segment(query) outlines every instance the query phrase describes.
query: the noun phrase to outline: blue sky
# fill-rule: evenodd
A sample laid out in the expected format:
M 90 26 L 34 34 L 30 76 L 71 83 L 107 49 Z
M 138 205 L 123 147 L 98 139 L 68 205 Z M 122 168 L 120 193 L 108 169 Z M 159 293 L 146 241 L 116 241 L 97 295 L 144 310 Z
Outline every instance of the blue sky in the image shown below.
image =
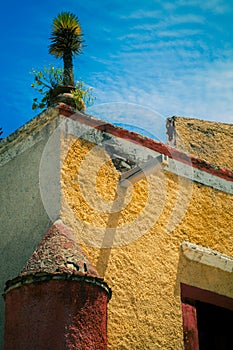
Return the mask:
M 47 54 L 52 20 L 60 11 L 71 11 L 78 16 L 82 26 L 86 46 L 82 55 L 75 59 L 75 77 L 82 80 L 94 89 L 96 100 L 94 108 L 88 112 L 113 122 L 118 122 L 143 128 L 155 134 L 158 122 L 172 115 L 186 116 L 209 120 L 233 123 L 233 0 L 180 0 L 166 1 L 146 0 L 142 1 L 104 0 L 60 0 L 52 1 L 46 0 L 22 1 L 9 0 L 0 3 L 0 12 L 1 53 L 0 57 L 1 77 L 0 110 L 0 124 L 6 136 L 32 118 L 37 112 L 30 110 L 35 93 L 31 87 L 32 77 L 29 73 L 33 68 L 40 69 L 51 63 L 62 67 L 62 62 Z

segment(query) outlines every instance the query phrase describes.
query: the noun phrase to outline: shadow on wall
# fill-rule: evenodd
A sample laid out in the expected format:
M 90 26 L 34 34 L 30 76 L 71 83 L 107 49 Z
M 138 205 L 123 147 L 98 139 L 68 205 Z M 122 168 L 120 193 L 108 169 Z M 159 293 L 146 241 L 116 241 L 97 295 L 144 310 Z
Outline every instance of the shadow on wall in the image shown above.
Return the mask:
M 28 149 L 1 167 L 1 200 L 0 207 L 2 225 L 0 237 L 1 241 L 1 261 L 0 265 L 1 287 L 1 291 L 3 292 L 6 281 L 17 276 L 19 272 L 33 252 L 36 246 L 48 229 L 51 224 L 41 200 L 39 189 L 39 166 L 41 154 L 44 146 L 41 142 Z M 3 349 L 4 306 L 4 301 L 1 297 L 0 308 L 1 306 L 0 317 L 0 348 Z

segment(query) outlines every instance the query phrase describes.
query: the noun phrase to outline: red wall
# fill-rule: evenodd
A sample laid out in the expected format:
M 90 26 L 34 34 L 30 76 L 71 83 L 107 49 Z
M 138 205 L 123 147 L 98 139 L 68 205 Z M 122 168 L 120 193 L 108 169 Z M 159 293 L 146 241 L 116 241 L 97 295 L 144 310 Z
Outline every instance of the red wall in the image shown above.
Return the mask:
M 93 284 L 82 281 L 52 280 L 44 282 L 26 285 L 9 291 L 6 295 L 5 328 L 5 350 L 62 350 L 67 349 L 84 350 L 107 350 L 107 345 L 106 326 L 108 297 L 104 290 Z

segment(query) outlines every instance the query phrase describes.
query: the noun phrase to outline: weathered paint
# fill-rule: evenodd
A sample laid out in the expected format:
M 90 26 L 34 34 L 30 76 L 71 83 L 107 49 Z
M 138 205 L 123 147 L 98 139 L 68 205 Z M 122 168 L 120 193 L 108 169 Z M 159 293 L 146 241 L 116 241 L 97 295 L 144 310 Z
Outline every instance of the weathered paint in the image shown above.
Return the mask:
M 57 111 L 52 110 L 48 113 L 44 113 L 33 120 L 1 142 L 0 149 L 0 183 L 1 193 L 0 210 L 1 216 L 0 239 L 1 254 L 0 255 L 0 289 L 2 294 L 4 289 L 4 285 L 6 281 L 18 275 L 19 271 L 32 253 L 35 247 L 44 235 L 51 224 L 51 222 L 45 210 L 41 199 L 39 185 L 39 166 L 42 154 L 47 141 L 56 127 L 59 120 Z M 3 349 L 4 315 L 4 300 L 0 297 L 0 349 Z
M 187 350 L 199 350 L 198 334 L 197 323 L 197 317 L 196 310 L 195 306 L 182 302 L 182 312 L 183 320 L 184 340 L 184 349 Z
M 60 280 L 52 280 L 47 282 L 37 283 L 33 283 L 16 288 L 6 294 L 5 329 L 5 345 L 4 350 L 39 350 L 43 349 L 50 350 L 75 350 L 94 350 L 107 350 L 106 324 L 107 302 L 107 294 L 100 288 L 92 284 L 80 281 Z
M 168 172 L 151 176 L 147 181 L 141 181 L 132 188 L 132 195 L 127 206 L 117 216 L 95 209 L 96 202 L 90 191 L 91 203 L 87 203 L 77 183 L 77 174 L 82 175 L 84 184 L 92 176 L 98 163 L 98 153 L 85 176 L 85 171 L 80 172 L 80 166 L 85 156 L 94 145 L 89 142 L 77 141 L 69 151 L 62 167 L 62 210 L 61 215 L 65 222 L 73 228 L 78 242 L 82 241 L 82 234 L 95 233 L 95 227 L 124 228 L 126 223 L 132 223 L 127 233 L 130 238 L 138 228 L 134 221 L 145 207 L 150 191 L 155 196 L 149 209 L 157 211 L 158 217 L 154 217 L 155 212 L 149 210 L 148 215 L 141 225 L 144 234 L 128 244 L 112 248 L 96 248 L 82 244 L 85 250 L 102 277 L 106 279 L 113 290 L 113 298 L 109 304 L 108 327 L 109 350 L 128 349 L 183 349 L 183 333 L 180 292 L 180 283 L 198 287 L 233 298 L 232 274 L 214 267 L 204 265 L 186 258 L 181 249 L 181 242 L 186 241 L 212 249 L 232 257 L 232 213 L 233 198 L 227 193 L 186 179 L 182 180 L 177 176 Z M 3 170 L 4 180 L 3 189 L 7 181 L 2 211 L 4 219 L 3 243 L 5 248 L 1 265 L 5 280 L 16 275 L 17 271 L 26 261 L 48 226 L 48 219 L 45 212 L 41 215 L 37 214 L 40 197 L 38 189 L 38 165 L 45 142 L 43 136 L 41 143 L 35 144 L 37 138 L 41 136 L 41 130 L 37 134 L 28 130 L 18 144 L 12 146 L 12 155 L 7 158 L 8 165 Z M 98 130 L 107 132 L 122 140 L 128 140 L 131 144 L 146 147 L 152 152 L 166 154 L 170 150 L 177 161 L 185 163 L 190 160 L 184 153 L 138 135 L 102 122 Z M 119 176 L 107 154 L 106 161 L 99 171 L 96 180 L 96 189 L 100 197 L 106 201 L 114 200 Z M 232 171 L 221 168 L 222 164 L 215 166 L 192 156 L 192 164 L 202 172 L 208 173 L 232 183 Z M 25 150 L 17 158 L 17 152 L 27 139 L 27 133 L 36 137 L 32 147 Z M 81 117 L 79 127 L 84 122 L 94 127 L 100 122 L 79 114 Z M 75 113 L 69 108 L 62 105 L 59 110 L 64 120 L 66 113 L 69 118 Z M 77 227 L 76 216 L 80 219 L 81 225 Z M 12 221 L 11 212 L 17 213 Z M 173 228 L 168 234 L 167 225 Z M 37 191 L 32 192 L 32 183 Z M 38 148 L 33 154 L 33 147 Z M 164 190 L 165 197 L 161 194 Z M 88 230 L 87 224 L 91 224 Z
M 233 271 L 233 258 L 228 256 L 224 254 L 220 254 L 218 251 L 207 248 L 188 242 L 182 242 L 182 245 L 181 245 L 183 253 L 187 259 L 189 259 L 196 262 L 218 268 L 232 273 Z
M 139 228 L 145 232 L 142 236 L 132 240 L 129 244 L 105 249 L 91 247 L 87 240 L 83 246 L 99 272 L 106 280 L 113 290 L 113 294 L 108 310 L 108 335 L 109 349 L 113 350 L 124 349 L 183 349 L 183 329 L 181 308 L 180 287 L 181 282 L 194 286 L 212 291 L 221 295 L 233 296 L 232 274 L 216 267 L 208 266 L 187 259 L 181 249 L 182 242 L 187 241 L 204 246 L 230 256 L 233 255 L 232 244 L 233 226 L 229 224 L 232 220 L 231 213 L 233 202 L 233 197 L 229 194 L 192 182 L 192 191 L 190 195 L 190 181 L 184 179 L 181 183 L 176 175 L 166 172 L 149 176 L 148 181 L 142 180 L 131 188 L 132 196 L 127 206 L 119 212 L 117 218 L 105 212 L 97 209 L 96 196 L 92 193 L 93 187 L 99 195 L 99 200 L 110 201 L 114 199 L 119 176 L 107 154 L 100 148 L 88 162 L 87 156 L 95 145 L 84 140 L 76 140 L 71 146 L 63 163 L 62 174 L 62 185 L 63 199 L 62 218 L 73 227 L 73 232 L 77 232 L 77 241 L 84 241 L 94 231 L 98 236 L 98 228 L 111 227 L 123 232 L 125 225 L 132 223 L 143 211 L 148 200 L 150 190 L 155 196 L 147 216 Z M 134 236 L 137 226 L 132 224 L 127 230 L 127 237 Z M 96 174 L 96 169 L 101 162 L 101 158 L 106 159 Z M 161 211 L 155 219 L 153 209 L 159 210 L 161 206 Z M 88 179 L 84 170 L 84 162 L 88 170 Z M 170 224 L 172 231 L 167 234 L 167 228 Z M 162 195 L 163 189 L 166 194 L 165 201 Z M 177 217 L 183 218 L 176 223 Z M 190 202 L 184 204 L 188 197 Z
M 231 326 L 232 315 L 229 319 L 229 313 L 233 308 L 233 299 L 225 296 L 216 294 L 206 290 L 183 284 L 181 284 L 182 312 L 183 321 L 184 339 L 185 350 L 199 350 L 199 348 L 207 348 L 203 344 L 203 339 L 206 345 L 208 342 L 208 348 L 223 349 L 230 349 L 232 344 Z M 206 317 L 203 323 L 203 311 L 200 313 L 200 301 L 209 308 L 211 306 L 223 308 L 220 314 L 213 313 L 209 316 L 208 310 L 204 309 L 204 314 Z M 224 328 L 219 330 L 224 322 L 225 322 Z M 214 322 L 212 322 L 211 316 L 214 318 Z M 222 312 L 228 312 L 227 314 L 223 313 Z M 209 339 L 210 335 L 212 339 Z M 205 333 L 209 331 L 209 333 Z
M 61 220 L 57 220 L 41 241 L 24 267 L 16 278 L 7 282 L 5 292 L 6 307 L 5 314 L 5 350 L 22 349 L 70 349 L 107 349 L 106 327 L 107 323 L 107 303 L 110 296 L 110 291 L 106 283 L 98 277 L 98 273 L 93 267 L 86 255 L 76 243 L 73 235 L 69 228 L 63 224 Z
M 233 311 L 233 299 L 228 297 L 224 295 L 215 294 L 209 291 L 210 290 L 205 290 L 192 286 L 182 283 L 181 286 L 181 297 L 183 301 L 187 299 L 190 300 L 197 300 L 206 303 L 208 303 Z
M 167 120 L 169 139 L 169 144 L 181 150 L 184 150 L 195 157 L 200 158 L 213 164 L 217 164 L 221 167 L 224 167 L 233 170 L 233 159 L 229 150 L 233 148 L 233 124 L 194 119 L 195 118 L 181 117 L 175 116 Z
M 63 274 L 85 276 L 93 277 L 98 279 L 98 274 L 86 255 L 76 242 L 72 231 L 60 220 L 55 221 L 51 227 L 37 246 L 34 252 L 20 272 L 19 277 L 35 274 L 45 273 L 54 275 L 59 274 Z
M 79 123 L 83 123 L 87 125 L 102 131 L 137 144 L 152 150 L 169 157 L 173 159 L 192 166 L 198 169 L 214 175 L 228 180 L 233 182 L 233 172 L 226 167 L 222 166 L 216 165 L 216 160 L 211 163 L 207 160 L 204 160 L 195 155 L 189 154 L 183 151 L 160 142 L 138 134 L 138 133 L 128 131 L 128 130 L 117 127 L 111 124 L 92 117 L 88 117 L 78 112 L 74 113 L 74 111 L 66 105 L 60 104 L 59 108 L 60 114 L 74 120 Z M 210 155 L 208 153 L 208 160 Z M 198 142 L 199 140 L 202 138 L 198 138 Z M 218 147 L 216 144 L 216 148 Z

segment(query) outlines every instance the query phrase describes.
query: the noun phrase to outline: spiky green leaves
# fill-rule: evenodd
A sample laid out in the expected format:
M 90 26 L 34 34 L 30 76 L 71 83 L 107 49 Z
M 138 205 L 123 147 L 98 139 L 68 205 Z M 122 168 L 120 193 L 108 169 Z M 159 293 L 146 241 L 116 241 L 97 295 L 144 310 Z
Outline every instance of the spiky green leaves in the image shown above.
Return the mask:
M 57 57 L 64 58 L 64 55 L 68 54 L 75 55 L 79 55 L 82 51 L 84 39 L 83 41 L 83 35 L 81 27 L 77 16 L 69 12 L 61 12 L 53 21 L 52 31 L 50 41 L 51 39 L 51 43 L 49 47 L 49 53 Z

